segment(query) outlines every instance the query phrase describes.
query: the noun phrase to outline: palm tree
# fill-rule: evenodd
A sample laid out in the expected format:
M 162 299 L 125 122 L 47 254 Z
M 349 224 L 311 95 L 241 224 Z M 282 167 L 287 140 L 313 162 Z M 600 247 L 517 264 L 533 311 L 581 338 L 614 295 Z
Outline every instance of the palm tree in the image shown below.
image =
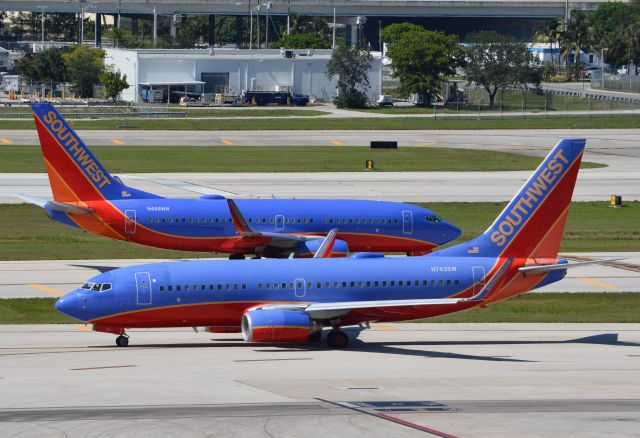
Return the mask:
M 580 68 L 580 51 L 587 52 L 592 51 L 595 45 L 589 27 L 586 14 L 578 10 L 573 12 L 571 17 L 564 27 L 559 36 L 559 40 L 562 44 L 561 53 L 565 60 L 565 64 L 568 64 L 568 58 L 570 54 L 574 53 L 575 73 L 575 79 L 578 79 Z
M 562 22 L 558 17 L 554 17 L 543 24 L 539 26 L 534 34 L 534 41 L 539 42 L 545 43 L 549 43 L 551 56 L 551 60 L 554 71 L 555 69 L 555 63 L 553 51 L 553 44 L 558 42 L 558 38 L 560 37 L 562 26 Z

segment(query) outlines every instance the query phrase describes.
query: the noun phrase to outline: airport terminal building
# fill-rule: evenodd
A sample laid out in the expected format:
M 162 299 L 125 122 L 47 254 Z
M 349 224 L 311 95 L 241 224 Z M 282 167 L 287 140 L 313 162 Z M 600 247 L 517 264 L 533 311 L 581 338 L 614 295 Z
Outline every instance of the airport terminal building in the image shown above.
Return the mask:
M 132 102 L 165 101 L 168 95 L 174 101 L 180 95 L 238 96 L 245 90 L 262 90 L 269 91 L 288 90 L 295 94 L 307 94 L 312 100 L 331 101 L 336 93 L 336 81 L 326 76 L 327 65 L 331 56 L 331 50 L 253 50 L 227 49 L 201 50 L 159 49 L 106 49 L 106 63 L 125 74 L 130 87 L 120 95 L 123 100 Z M 369 73 L 370 88 L 366 92 L 372 101 L 381 92 L 382 66 L 380 52 L 372 52 L 373 59 Z

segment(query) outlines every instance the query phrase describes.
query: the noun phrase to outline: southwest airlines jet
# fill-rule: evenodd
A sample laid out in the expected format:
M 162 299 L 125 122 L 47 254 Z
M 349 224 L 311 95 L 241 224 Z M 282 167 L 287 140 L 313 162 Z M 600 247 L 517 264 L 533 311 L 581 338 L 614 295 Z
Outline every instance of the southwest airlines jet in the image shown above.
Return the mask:
M 558 259 L 558 252 L 586 140 L 569 138 L 560 141 L 484 234 L 470 241 L 419 257 L 388 257 L 365 253 L 346 258 L 323 258 L 325 254 L 305 259 L 266 259 L 253 262 L 205 261 L 183 261 L 143 265 L 117 269 L 101 274 L 58 300 L 55 306 L 59 311 L 92 325 L 94 330 L 117 334 L 117 346 L 127 346 L 126 328 L 205 326 L 211 332 L 242 332 L 245 340 L 255 342 L 299 342 L 319 340 L 324 327 L 332 328 L 327 335 L 327 343 L 334 348 L 345 348 L 349 338 L 339 327 L 378 321 L 387 322 L 437 316 L 494 303 L 560 280 L 566 275 L 567 268 L 588 263 L 572 263 Z M 330 247 L 329 241 L 322 248 Z
M 48 103 L 37 103 L 32 106 L 35 121 L 54 199 L 49 201 L 18 195 L 23 199 L 43 207 L 50 218 L 64 224 L 107 237 L 165 249 L 230 253 L 232 258 L 244 258 L 244 254 L 273 257 L 308 256 L 314 253 L 330 229 L 339 228 L 334 255 L 345 255 L 349 251 L 405 252 L 414 255 L 421 255 L 460 236 L 460 230 L 427 209 L 408 204 L 389 202 L 353 200 L 265 199 L 228 200 L 218 195 L 206 195 L 196 199 L 169 199 L 124 185 L 120 179 L 107 171 L 53 106 Z

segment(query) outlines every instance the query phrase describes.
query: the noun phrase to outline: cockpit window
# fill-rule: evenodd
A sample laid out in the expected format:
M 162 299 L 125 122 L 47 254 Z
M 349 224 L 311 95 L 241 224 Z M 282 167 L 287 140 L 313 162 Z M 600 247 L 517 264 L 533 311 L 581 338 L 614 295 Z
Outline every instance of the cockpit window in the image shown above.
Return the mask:
M 112 284 L 110 283 L 95 283 L 87 282 L 87 283 L 82 284 L 81 289 L 90 290 L 98 292 L 102 292 L 110 290 L 112 288 Z
M 436 215 L 432 215 L 430 216 L 426 216 L 425 218 L 427 222 L 433 223 L 437 223 L 441 222 L 441 218 L 440 218 Z

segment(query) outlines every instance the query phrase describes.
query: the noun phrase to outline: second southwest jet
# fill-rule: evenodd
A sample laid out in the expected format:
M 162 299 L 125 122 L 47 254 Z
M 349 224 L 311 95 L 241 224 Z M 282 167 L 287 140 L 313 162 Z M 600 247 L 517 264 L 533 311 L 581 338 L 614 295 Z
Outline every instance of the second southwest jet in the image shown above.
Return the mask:
M 233 258 L 242 258 L 244 254 L 273 257 L 308 256 L 314 253 L 329 230 L 339 228 L 335 249 L 337 255 L 360 251 L 404 252 L 416 255 L 423 254 L 460 236 L 460 229 L 444 221 L 430 210 L 404 203 L 359 200 L 257 199 L 228 200 L 218 195 L 206 195 L 196 199 L 169 199 L 124 185 L 120 179 L 107 171 L 55 108 L 49 103 L 32 104 L 35 122 L 54 198 L 53 202 L 20 195 L 22 199 L 43 206 L 50 218 L 70 226 L 111 238 L 165 249 L 230 253 Z
M 378 321 L 389 322 L 443 315 L 497 302 L 563 279 L 569 267 L 590 263 L 569 263 L 558 259 L 558 252 L 585 144 L 585 139 L 564 139 L 556 146 L 488 229 L 476 239 L 420 257 L 397 257 L 387 258 L 364 254 L 342 259 L 315 258 L 311 259 L 272 260 L 238 263 L 231 268 L 228 261 L 187 261 L 151 264 L 117 269 L 99 275 L 57 301 L 56 308 L 64 313 L 93 325 L 94 330 L 118 334 L 117 345 L 128 345 L 125 328 L 208 326 L 210 331 L 242 331 L 245 340 L 259 342 L 297 342 L 320 339 L 323 327 L 332 327 L 326 338 L 330 346 L 344 348 L 349 338 L 339 327 Z

